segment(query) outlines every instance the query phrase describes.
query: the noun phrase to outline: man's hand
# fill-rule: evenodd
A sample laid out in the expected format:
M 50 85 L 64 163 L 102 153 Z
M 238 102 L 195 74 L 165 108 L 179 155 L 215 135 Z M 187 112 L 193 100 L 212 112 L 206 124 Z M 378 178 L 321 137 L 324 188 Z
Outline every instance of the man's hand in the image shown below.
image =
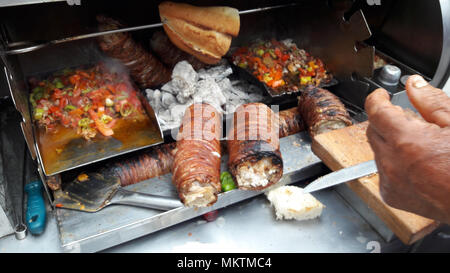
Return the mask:
M 377 89 L 366 98 L 365 108 L 369 118 L 369 124 L 367 135 L 371 146 L 374 151 L 380 179 L 380 193 L 385 202 L 393 207 L 411 212 L 446 223 L 450 224 L 450 98 L 442 91 L 431 86 L 421 76 L 416 75 L 409 77 L 406 86 L 406 91 L 411 102 L 421 115 L 422 119 L 410 111 L 404 111 L 401 107 L 392 105 L 388 93 L 383 89 Z

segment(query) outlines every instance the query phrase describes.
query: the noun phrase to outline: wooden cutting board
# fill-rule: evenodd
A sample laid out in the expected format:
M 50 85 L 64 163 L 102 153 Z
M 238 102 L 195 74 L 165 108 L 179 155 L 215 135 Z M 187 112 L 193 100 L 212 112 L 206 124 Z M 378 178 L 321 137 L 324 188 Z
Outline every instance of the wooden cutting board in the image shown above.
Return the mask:
M 346 184 L 378 215 L 378 216 L 404 244 L 411 244 L 422 238 L 434 230 L 440 223 L 408 212 L 393 208 L 384 203 L 379 192 L 379 178 L 377 174 L 352 181 Z M 312 150 L 330 169 L 334 171 L 366 161 L 374 159 L 374 155 L 366 137 L 366 133 L 368 122 L 364 122 L 359 124 L 325 133 L 315 136 L 312 143 Z

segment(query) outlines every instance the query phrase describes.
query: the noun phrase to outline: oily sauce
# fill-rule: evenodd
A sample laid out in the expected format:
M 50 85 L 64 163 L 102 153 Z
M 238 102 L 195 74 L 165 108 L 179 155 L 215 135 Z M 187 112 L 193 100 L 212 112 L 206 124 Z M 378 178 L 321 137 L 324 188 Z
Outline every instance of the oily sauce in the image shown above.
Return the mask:
M 44 128 L 36 126 L 36 133 L 39 151 L 44 167 L 44 172 L 48 175 L 52 175 L 63 171 L 128 152 L 140 148 L 144 148 L 163 141 L 158 126 L 146 115 L 140 113 L 131 117 L 122 118 L 117 120 L 117 124 L 113 128 L 114 134 L 108 137 L 98 134 L 93 138 L 88 140 L 77 134 L 76 129 L 72 128 L 66 128 L 59 124 L 54 132 L 46 132 Z

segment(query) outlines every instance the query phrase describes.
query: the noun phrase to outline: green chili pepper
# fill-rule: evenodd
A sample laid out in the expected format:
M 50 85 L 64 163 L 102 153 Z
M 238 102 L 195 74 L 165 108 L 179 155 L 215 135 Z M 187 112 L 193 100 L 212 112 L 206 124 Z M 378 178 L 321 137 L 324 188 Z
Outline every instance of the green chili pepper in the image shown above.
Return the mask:
M 263 56 L 265 52 L 264 51 L 263 49 L 258 49 L 256 52 L 257 55 L 259 56 Z
M 268 51 L 271 56 L 273 59 L 277 59 L 277 57 L 274 50 L 273 49 L 269 49 Z
M 78 125 L 79 126 L 85 128 L 87 128 L 91 122 L 92 121 L 88 118 L 83 118 L 79 120 Z
M 64 84 L 62 83 L 60 78 L 55 78 L 52 83 L 53 83 L 53 84 L 56 88 L 60 89 L 64 88 Z
M 239 63 L 238 66 L 245 69 L 249 66 L 248 65 L 246 62 L 242 62 L 244 63 Z
M 119 96 L 115 98 L 120 101 L 128 98 L 128 95 L 122 95 L 124 96 Z
M 44 89 L 41 87 L 39 86 L 33 89 L 31 94 L 30 95 L 30 101 L 33 105 L 33 101 L 35 103 L 40 99 L 43 97 L 44 93 Z
M 235 189 L 236 189 L 236 186 L 233 180 L 232 176 L 229 172 L 225 171 L 221 173 L 220 178 L 222 191 L 225 192 Z
M 34 93 L 31 93 L 29 98 L 30 102 L 34 108 L 35 106 L 36 108 L 37 104 L 34 98 Z
M 64 110 L 69 111 L 75 110 L 77 108 L 74 106 L 69 104 L 65 106 L 64 109 Z
M 44 92 L 44 88 L 40 86 L 36 87 L 32 90 L 33 93 Z
M 86 94 L 92 91 L 94 89 L 90 88 L 86 88 L 88 89 L 82 90 L 82 94 Z
M 125 102 L 121 104 L 120 109 L 120 114 L 124 117 L 129 116 L 133 111 L 134 110 L 132 105 L 128 102 Z
M 42 118 L 45 111 L 44 110 L 40 108 L 36 108 L 34 112 L 34 119 L 36 120 L 40 120 Z
M 103 114 L 100 119 L 103 123 L 107 124 L 113 120 L 113 118 L 105 114 Z

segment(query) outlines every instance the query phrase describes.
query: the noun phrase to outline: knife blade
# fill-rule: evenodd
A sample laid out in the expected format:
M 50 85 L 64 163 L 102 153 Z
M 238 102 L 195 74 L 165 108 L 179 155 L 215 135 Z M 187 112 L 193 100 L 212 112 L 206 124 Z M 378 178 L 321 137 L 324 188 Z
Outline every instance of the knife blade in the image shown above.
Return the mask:
M 333 172 L 324 176 L 320 177 L 312 182 L 303 189 L 304 193 L 309 193 L 340 184 L 375 173 L 378 172 L 374 159 L 369 161 L 365 162 L 349 167 Z

